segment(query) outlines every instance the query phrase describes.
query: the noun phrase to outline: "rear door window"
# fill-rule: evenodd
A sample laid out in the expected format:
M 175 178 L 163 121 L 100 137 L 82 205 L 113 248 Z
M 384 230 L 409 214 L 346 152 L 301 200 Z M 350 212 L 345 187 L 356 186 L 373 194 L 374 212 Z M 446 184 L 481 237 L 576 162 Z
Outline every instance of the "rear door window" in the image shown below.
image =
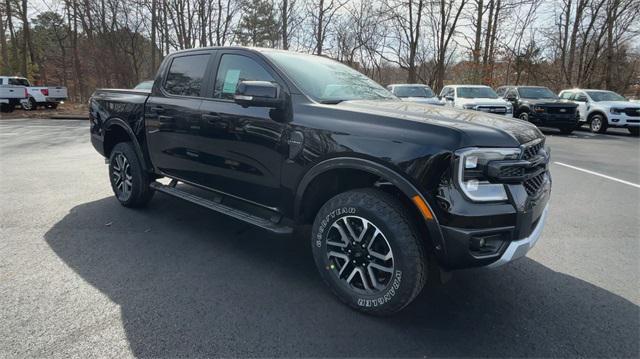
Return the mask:
M 163 88 L 169 93 L 174 95 L 196 97 L 201 96 L 201 92 L 203 81 L 210 55 L 208 54 L 183 56 L 174 58 L 171 64 Z
M 214 90 L 213 97 L 220 99 L 233 99 L 236 91 L 237 84 L 241 81 L 261 81 L 276 82 L 275 80 L 264 67 L 252 59 L 246 56 L 231 54 L 224 54 L 221 58 L 217 73 Z

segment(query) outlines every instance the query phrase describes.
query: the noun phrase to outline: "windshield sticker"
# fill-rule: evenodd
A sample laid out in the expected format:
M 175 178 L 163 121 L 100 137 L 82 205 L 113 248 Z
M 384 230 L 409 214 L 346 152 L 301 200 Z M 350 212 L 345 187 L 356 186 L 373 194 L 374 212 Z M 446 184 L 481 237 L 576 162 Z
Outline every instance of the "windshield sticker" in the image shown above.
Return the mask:
M 228 70 L 225 77 L 223 88 L 223 93 L 229 93 L 234 94 L 236 90 L 237 85 L 240 75 L 241 70 Z

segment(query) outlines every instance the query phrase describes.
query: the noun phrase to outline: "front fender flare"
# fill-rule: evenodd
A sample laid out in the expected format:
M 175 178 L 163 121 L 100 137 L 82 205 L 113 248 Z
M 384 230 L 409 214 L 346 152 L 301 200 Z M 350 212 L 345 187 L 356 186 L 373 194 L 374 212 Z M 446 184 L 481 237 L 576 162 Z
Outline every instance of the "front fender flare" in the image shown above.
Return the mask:
M 322 161 L 307 171 L 298 184 L 295 197 L 294 213 L 300 213 L 305 192 L 310 183 L 319 175 L 330 170 L 337 169 L 356 169 L 371 173 L 389 182 L 395 186 L 411 200 L 415 196 L 419 196 L 424 202 L 433 216 L 432 220 L 425 220 L 426 227 L 433 243 L 433 247 L 437 255 L 444 254 L 445 249 L 442 232 L 434 211 L 428 201 L 420 191 L 407 179 L 396 171 L 382 164 L 366 159 L 351 157 L 337 157 Z

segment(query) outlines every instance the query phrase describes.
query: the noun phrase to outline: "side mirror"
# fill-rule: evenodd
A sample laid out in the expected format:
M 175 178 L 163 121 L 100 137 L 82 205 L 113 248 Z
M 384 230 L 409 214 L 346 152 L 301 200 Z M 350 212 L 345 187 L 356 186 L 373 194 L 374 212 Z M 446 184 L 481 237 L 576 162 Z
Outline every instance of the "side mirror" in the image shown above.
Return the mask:
M 276 84 L 266 81 L 242 81 L 238 83 L 234 97 L 234 101 L 238 104 L 244 107 L 260 107 L 279 108 L 283 107 L 284 101 L 280 95 L 280 87 Z
M 454 97 L 449 95 L 450 96 L 445 96 L 445 100 L 448 101 L 454 101 Z
M 517 100 L 516 96 L 512 95 L 508 95 L 506 98 L 507 101 L 514 102 Z

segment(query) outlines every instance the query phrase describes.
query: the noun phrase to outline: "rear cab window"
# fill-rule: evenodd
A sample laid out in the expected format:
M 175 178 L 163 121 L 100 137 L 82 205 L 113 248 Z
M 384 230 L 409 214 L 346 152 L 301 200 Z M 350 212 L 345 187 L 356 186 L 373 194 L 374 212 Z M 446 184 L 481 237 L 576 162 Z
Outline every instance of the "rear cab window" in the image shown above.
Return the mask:
M 195 54 L 197 55 L 179 56 L 173 59 L 167 74 L 163 87 L 166 92 L 173 95 L 195 97 L 200 97 L 207 66 L 211 55 L 209 54 Z
M 241 81 L 264 81 L 276 83 L 276 81 L 264 67 L 249 57 L 243 55 L 229 54 L 224 54 L 221 58 L 216 77 L 213 94 L 213 98 L 233 100 L 237 85 Z
M 8 82 L 9 85 L 20 86 L 30 87 L 29 81 L 27 79 L 23 78 L 10 78 L 9 77 Z

